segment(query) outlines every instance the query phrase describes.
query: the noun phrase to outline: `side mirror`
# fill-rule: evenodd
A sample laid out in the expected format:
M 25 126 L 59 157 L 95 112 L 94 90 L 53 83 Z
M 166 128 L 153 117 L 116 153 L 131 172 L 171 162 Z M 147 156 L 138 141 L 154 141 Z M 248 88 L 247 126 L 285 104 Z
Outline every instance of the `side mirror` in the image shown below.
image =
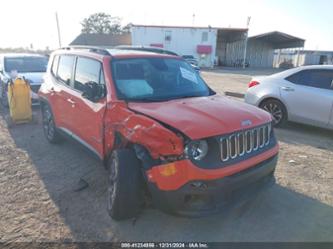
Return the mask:
M 83 89 L 82 96 L 87 99 L 93 102 L 95 102 L 104 97 L 105 93 L 104 86 L 95 82 L 91 81 L 84 84 Z

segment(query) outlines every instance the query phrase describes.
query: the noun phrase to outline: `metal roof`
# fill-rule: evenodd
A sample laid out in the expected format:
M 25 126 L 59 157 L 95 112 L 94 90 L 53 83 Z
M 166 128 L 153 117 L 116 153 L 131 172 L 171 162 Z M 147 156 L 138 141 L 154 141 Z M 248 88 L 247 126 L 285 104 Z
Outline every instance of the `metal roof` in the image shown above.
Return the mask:
M 270 32 L 250 37 L 249 40 L 260 40 L 272 44 L 274 49 L 290 48 L 303 47 L 304 47 L 305 40 L 285 33 L 277 31 L 272 31 L 274 32 Z
M 229 28 L 217 27 L 209 26 L 209 25 L 205 27 L 201 26 L 180 26 L 174 25 L 176 26 L 168 25 L 137 25 L 135 24 L 131 26 L 134 27 L 138 27 L 155 28 L 171 28 L 188 29 L 214 29 L 228 31 L 246 31 L 249 29 L 245 28 Z
M 121 34 L 117 35 L 107 34 L 81 34 L 75 38 L 70 44 L 71 45 L 77 45 L 98 46 L 102 46 L 111 47 L 119 45 L 131 45 L 131 34 Z

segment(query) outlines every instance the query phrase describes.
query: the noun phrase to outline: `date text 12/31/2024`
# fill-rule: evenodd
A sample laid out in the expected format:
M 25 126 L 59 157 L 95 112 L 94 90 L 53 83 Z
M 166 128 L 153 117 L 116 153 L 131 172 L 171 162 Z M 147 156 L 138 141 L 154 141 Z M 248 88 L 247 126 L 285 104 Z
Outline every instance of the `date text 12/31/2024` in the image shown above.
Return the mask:
M 137 243 L 133 242 L 134 243 L 121 243 L 121 248 L 209 248 L 208 244 L 207 243 L 195 242 L 186 242 L 188 243 L 182 242 L 156 242 L 158 243 L 152 242 L 141 242 Z

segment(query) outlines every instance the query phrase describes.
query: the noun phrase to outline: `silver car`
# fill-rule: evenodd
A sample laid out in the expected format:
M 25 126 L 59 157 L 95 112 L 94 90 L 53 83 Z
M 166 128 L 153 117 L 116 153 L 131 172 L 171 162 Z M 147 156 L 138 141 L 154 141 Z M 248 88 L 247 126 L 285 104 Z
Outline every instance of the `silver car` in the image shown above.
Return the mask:
M 33 92 L 37 93 L 43 81 L 43 77 L 47 69 L 48 57 L 41 55 L 36 54 L 16 53 L 6 54 L 0 54 L 0 102 L 4 107 L 8 106 L 7 91 L 8 83 L 10 79 L 10 72 L 13 70 L 17 71 L 19 75 L 24 77 L 28 81 Z M 38 104 L 38 101 L 34 100 L 33 99 L 32 104 Z
M 317 65 L 315 66 L 304 66 L 284 71 L 270 76 L 253 78 L 249 85 L 245 98 L 245 102 L 259 107 L 271 113 L 273 117 L 276 126 L 282 126 L 287 120 L 316 126 L 320 127 L 333 129 L 333 66 L 329 65 Z

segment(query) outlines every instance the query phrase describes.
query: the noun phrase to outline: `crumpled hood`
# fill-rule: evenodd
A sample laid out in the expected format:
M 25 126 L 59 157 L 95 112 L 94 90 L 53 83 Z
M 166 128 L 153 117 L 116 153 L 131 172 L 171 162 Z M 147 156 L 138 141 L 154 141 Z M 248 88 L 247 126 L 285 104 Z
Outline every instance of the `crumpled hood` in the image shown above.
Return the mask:
M 44 82 L 43 76 L 44 78 L 45 73 L 41 72 L 33 72 L 31 73 L 19 73 L 19 76 L 22 76 L 29 81 L 30 84 L 40 84 Z
M 233 100 L 225 97 L 214 95 L 216 96 L 191 98 L 185 99 L 173 100 L 164 102 L 142 103 L 128 103 L 129 108 L 135 111 L 151 117 L 177 129 L 192 139 L 197 139 L 219 135 L 231 133 L 238 130 L 245 129 L 260 125 L 271 121 L 271 116 L 266 112 L 258 108 L 239 101 Z

